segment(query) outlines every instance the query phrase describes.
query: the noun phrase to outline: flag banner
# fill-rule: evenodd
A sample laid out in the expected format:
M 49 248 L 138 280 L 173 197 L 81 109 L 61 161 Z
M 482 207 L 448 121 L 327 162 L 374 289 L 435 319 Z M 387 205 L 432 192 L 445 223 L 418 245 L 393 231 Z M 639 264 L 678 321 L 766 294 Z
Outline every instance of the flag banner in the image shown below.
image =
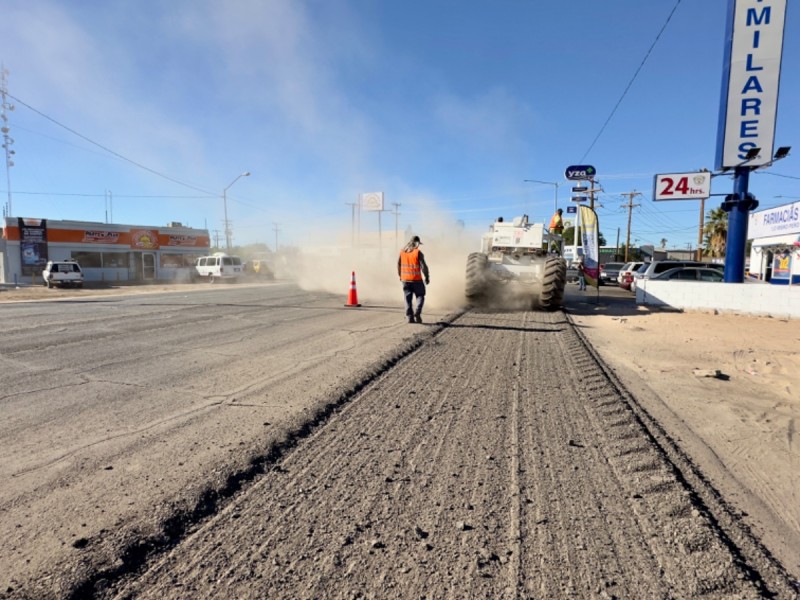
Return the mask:
M 599 221 L 596 212 L 591 208 L 587 206 L 580 206 L 581 239 L 584 252 L 584 274 L 586 283 L 599 289 Z

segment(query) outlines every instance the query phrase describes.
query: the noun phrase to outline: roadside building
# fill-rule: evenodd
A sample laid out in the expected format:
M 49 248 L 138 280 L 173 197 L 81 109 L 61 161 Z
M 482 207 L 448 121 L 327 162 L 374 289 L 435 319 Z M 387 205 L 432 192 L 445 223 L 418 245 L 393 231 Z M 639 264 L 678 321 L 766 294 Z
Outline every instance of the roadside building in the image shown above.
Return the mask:
M 749 277 L 779 285 L 794 285 L 800 283 L 800 201 L 751 213 L 749 217 L 748 236 L 751 242 Z
M 165 280 L 188 280 L 195 259 L 208 253 L 211 239 L 207 230 L 185 227 L 180 223 L 171 223 L 164 227 L 28 218 L 5 217 L 0 242 L 0 283 L 40 283 L 42 271 L 48 260 L 75 260 L 81 265 L 86 282 L 151 282 Z

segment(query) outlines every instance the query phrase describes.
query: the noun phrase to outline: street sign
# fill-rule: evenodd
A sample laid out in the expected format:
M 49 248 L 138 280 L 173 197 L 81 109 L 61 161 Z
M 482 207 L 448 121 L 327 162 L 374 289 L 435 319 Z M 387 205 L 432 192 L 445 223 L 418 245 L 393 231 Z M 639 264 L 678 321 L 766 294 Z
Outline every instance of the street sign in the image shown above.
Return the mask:
M 653 201 L 670 200 L 682 200 L 705 199 L 710 197 L 711 189 L 711 172 L 693 172 L 687 173 L 657 174 L 654 178 Z
M 770 165 L 772 161 L 780 82 L 787 0 L 728 0 L 729 12 L 725 37 L 722 90 L 717 141 L 716 168 L 723 170 L 740 166 L 755 167 Z M 758 147 L 761 151 L 755 158 L 747 160 L 747 151 Z
M 592 180 L 596 175 L 596 170 L 594 166 L 588 165 L 573 165 L 566 168 L 565 173 L 565 178 L 569 180 Z
M 581 193 L 586 192 L 590 189 L 589 188 L 585 186 L 575 186 L 577 187 L 572 187 L 572 192 L 575 193 Z
M 384 211 L 384 192 L 375 192 L 373 193 L 365 193 L 361 194 L 361 202 L 362 210 L 367 211 Z
M 580 203 L 583 202 L 587 202 L 589 197 L 585 196 L 573 196 L 571 199 L 572 202 Z
M 577 206 L 567 206 L 567 213 L 570 214 L 576 214 L 577 212 Z

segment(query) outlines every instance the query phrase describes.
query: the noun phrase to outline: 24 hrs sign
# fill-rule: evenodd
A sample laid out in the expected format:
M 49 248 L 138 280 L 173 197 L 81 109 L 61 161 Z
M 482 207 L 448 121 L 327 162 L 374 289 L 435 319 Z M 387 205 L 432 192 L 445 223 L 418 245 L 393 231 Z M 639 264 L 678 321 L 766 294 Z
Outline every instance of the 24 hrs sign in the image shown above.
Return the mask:
M 669 200 L 679 200 L 704 199 L 710 197 L 711 185 L 711 172 L 694 172 L 692 173 L 660 174 L 655 176 L 653 197 L 654 201 Z

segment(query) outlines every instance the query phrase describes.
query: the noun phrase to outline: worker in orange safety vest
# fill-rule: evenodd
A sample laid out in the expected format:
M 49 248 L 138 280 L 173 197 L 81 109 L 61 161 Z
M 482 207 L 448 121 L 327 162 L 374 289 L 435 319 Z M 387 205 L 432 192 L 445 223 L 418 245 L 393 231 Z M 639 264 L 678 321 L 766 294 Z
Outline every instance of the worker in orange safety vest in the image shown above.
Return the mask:
M 557 234 L 561 235 L 563 233 L 564 225 L 562 217 L 563 210 L 560 208 L 558 208 L 555 214 L 552 216 L 549 228 L 551 232 Z
M 419 249 L 421 243 L 419 236 L 414 235 L 401 251 L 398 259 L 397 268 L 399 277 L 402 283 L 406 309 L 406 316 L 409 323 L 422 323 L 421 316 L 426 294 L 426 285 L 430 283 L 429 270 L 422 253 Z M 416 297 L 416 309 L 413 305 L 414 297 Z

